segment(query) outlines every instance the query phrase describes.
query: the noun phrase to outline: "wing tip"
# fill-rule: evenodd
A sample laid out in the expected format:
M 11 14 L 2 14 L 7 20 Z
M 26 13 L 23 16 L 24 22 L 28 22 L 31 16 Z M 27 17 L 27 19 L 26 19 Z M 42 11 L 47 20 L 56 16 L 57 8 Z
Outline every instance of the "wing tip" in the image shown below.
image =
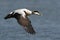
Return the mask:
M 37 33 L 33 30 L 31 31 L 27 32 L 31 34 L 35 34 Z
M 36 32 L 30 32 L 30 34 L 36 34 Z

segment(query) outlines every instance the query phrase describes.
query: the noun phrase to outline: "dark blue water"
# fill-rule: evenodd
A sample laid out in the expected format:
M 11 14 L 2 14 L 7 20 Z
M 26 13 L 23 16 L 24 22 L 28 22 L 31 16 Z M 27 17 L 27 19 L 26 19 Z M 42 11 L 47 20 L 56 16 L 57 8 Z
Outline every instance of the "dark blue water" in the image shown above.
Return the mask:
M 0 40 L 60 40 L 60 0 L 0 0 Z M 31 35 L 26 32 L 17 22 L 15 19 L 12 19 L 4 20 L 4 18 L 7 14 L 16 9 L 20 9 L 18 8 L 27 8 L 31 10 L 35 10 L 42 11 L 40 12 L 44 15 L 42 16 L 33 15 L 29 17 L 32 23 L 33 27 L 37 33 L 35 35 Z

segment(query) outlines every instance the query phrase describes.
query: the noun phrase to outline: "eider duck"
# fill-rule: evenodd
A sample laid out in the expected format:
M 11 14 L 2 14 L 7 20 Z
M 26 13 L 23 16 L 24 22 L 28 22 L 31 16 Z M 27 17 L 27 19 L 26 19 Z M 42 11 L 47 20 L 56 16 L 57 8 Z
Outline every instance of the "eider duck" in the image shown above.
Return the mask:
M 18 9 L 11 12 L 4 17 L 4 19 L 15 18 L 19 24 L 23 26 L 23 27 L 27 32 L 31 34 L 35 34 L 36 33 L 31 24 L 31 22 L 28 18 L 29 15 L 33 14 L 40 15 L 38 11 L 32 11 L 25 8 L 23 9 Z

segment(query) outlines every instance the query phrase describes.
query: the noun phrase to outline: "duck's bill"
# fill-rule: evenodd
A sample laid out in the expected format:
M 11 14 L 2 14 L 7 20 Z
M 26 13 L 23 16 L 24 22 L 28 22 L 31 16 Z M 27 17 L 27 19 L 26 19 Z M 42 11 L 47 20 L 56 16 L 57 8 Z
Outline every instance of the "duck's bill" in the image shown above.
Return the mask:
M 36 14 L 39 16 L 43 16 L 43 14 L 39 13 L 40 14 Z
M 43 16 L 43 14 L 41 12 L 37 15 L 42 16 Z

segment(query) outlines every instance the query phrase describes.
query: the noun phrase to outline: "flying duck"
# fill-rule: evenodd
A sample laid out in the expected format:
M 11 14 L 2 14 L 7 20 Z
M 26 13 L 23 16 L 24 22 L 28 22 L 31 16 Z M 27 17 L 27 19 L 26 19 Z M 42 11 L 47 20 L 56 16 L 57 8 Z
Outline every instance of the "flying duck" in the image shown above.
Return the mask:
M 23 9 L 18 9 L 11 12 L 4 17 L 4 19 L 15 18 L 19 24 L 23 26 L 23 27 L 27 32 L 31 34 L 35 34 L 36 33 L 31 24 L 31 22 L 28 18 L 28 16 L 33 14 L 40 15 L 38 11 L 32 11 L 25 8 Z

